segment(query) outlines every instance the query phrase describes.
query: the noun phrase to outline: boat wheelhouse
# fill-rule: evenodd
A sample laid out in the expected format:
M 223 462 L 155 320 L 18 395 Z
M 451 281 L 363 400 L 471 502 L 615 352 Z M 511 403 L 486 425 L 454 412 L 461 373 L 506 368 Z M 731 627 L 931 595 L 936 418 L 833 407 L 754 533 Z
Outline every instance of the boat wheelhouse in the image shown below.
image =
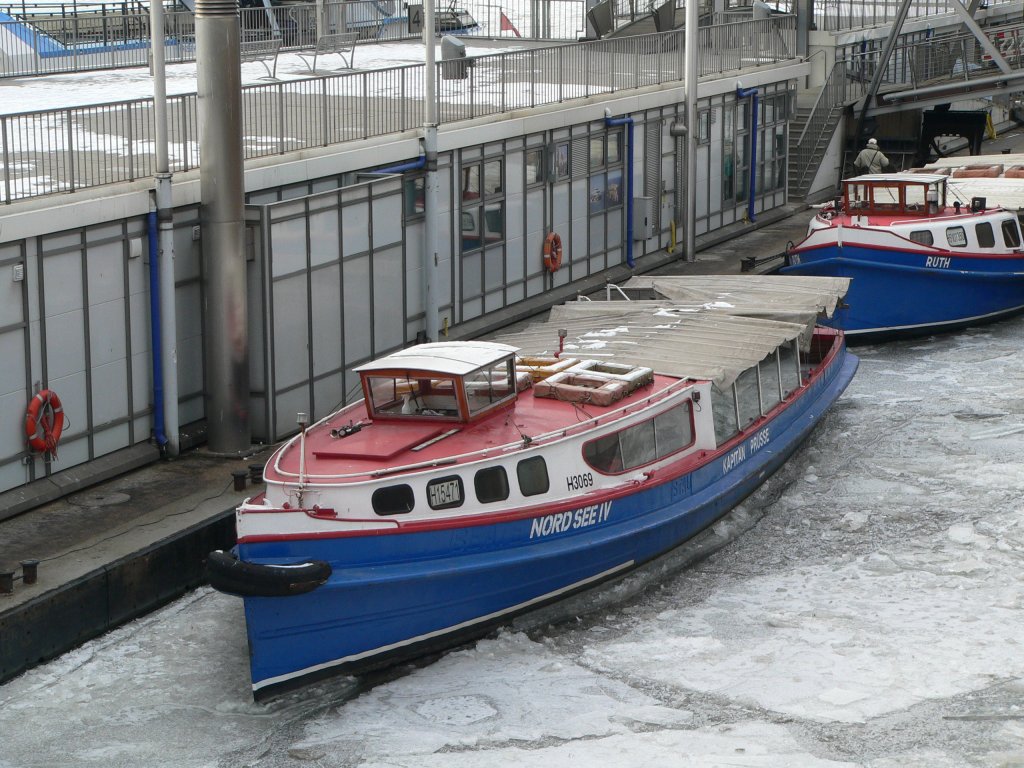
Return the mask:
M 751 296 L 689 287 L 685 300 L 575 302 L 553 310 L 548 321 L 496 341 L 444 342 L 414 346 L 357 367 L 364 399 L 325 417 L 278 449 L 265 468 L 266 491 L 237 508 L 237 551 L 211 553 L 208 570 L 214 587 L 244 597 L 253 690 L 259 698 L 332 673 L 359 673 L 477 637 L 507 620 L 628 571 L 690 539 L 746 497 L 794 451 L 853 377 L 858 361 L 846 352 L 842 332 L 814 326 L 818 313 L 832 310 L 848 281 L 798 278 L 778 281 Z M 619 294 L 673 292 L 672 279 L 628 284 Z
M 1000 319 L 1024 311 L 1024 257 L 1020 226 L 1015 212 L 988 206 L 985 197 L 951 201 L 946 174 L 902 173 L 867 175 L 844 181 L 841 197 L 821 208 L 809 225 L 805 239 L 789 249 L 781 274 L 844 277 L 853 279 L 844 304 L 826 324 L 845 330 L 852 340 L 929 334 Z

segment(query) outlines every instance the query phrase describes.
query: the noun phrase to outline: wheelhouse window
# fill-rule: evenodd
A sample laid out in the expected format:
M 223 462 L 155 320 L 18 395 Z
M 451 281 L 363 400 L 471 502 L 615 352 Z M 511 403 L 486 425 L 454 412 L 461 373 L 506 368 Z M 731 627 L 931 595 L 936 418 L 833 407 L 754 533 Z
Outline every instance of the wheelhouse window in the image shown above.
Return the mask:
M 484 503 L 491 503 L 506 500 L 509 495 L 509 484 L 505 469 L 499 465 L 478 471 L 474 478 L 475 493 L 479 502 Z
M 761 407 L 761 413 L 769 413 L 782 399 L 781 391 L 779 361 L 777 354 L 773 353 L 764 358 L 758 365 L 758 371 L 760 379 Z
M 712 386 L 712 407 L 715 431 L 716 445 L 721 446 L 739 431 L 737 419 L 737 413 L 735 393 L 735 388 L 730 386 L 723 390 L 716 385 Z
M 519 462 L 517 466 L 517 474 L 520 490 L 523 496 L 532 496 L 547 493 L 550 487 L 549 478 L 546 463 L 543 457 L 537 456 Z
M 738 423 L 741 428 L 745 428 L 761 416 L 760 394 L 758 384 L 757 367 L 752 367 L 742 372 L 736 380 L 735 385 L 739 414 Z
M 401 514 L 407 514 L 414 509 L 415 500 L 412 489 L 409 485 L 403 484 L 376 489 L 373 493 L 371 499 L 371 505 L 376 515 L 383 516 Z
M 373 416 L 401 417 L 409 416 L 459 417 L 459 409 L 456 391 L 456 379 L 442 377 L 389 376 L 366 376 Z
M 589 466 L 602 473 L 613 474 L 638 467 L 675 454 L 692 445 L 694 441 L 691 401 L 686 401 L 652 418 L 616 433 L 587 442 L 583 447 L 583 458 Z
M 511 399 L 516 393 L 514 364 L 511 358 L 507 358 L 490 367 L 481 369 L 470 374 L 464 378 L 467 398 L 470 414 L 474 414 L 497 403 Z
M 1001 228 L 1005 245 L 1009 248 L 1016 248 L 1021 246 L 1021 238 L 1019 228 L 1017 222 L 1011 219 L 1003 220 Z

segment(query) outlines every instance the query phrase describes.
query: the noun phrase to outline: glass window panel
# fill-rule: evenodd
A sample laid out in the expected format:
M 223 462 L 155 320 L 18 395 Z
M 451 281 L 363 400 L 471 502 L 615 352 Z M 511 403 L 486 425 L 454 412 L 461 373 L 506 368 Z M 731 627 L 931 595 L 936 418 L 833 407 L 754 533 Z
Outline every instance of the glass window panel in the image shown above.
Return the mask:
M 960 226 L 955 227 L 948 227 L 946 230 L 946 235 L 947 243 L 952 247 L 967 247 L 967 242 L 966 233 L 964 227 Z
M 622 134 L 620 130 L 607 135 L 607 164 L 612 165 L 622 162 Z
M 747 427 L 761 415 L 760 399 L 757 382 L 757 370 L 755 366 L 743 372 L 736 380 L 736 387 L 739 404 L 740 419 L 739 424 L 741 429 Z
M 993 229 L 991 223 L 987 222 L 978 222 L 975 228 L 978 245 L 985 248 L 992 248 L 995 244 L 995 238 Z
M 471 415 L 499 402 L 508 400 L 515 395 L 512 360 L 505 360 L 491 367 L 472 372 L 464 378 L 467 399 Z
M 544 152 L 542 148 L 530 150 L 525 153 L 525 182 L 527 186 L 540 183 L 545 181 L 543 169 L 544 169 Z
M 733 387 L 728 387 L 724 392 L 716 386 L 712 386 L 712 404 L 715 429 L 716 445 L 721 446 L 738 432 L 738 427 L 736 419 L 735 401 Z
M 474 477 L 474 485 L 477 498 L 481 503 L 491 503 L 506 500 L 509 495 L 508 479 L 504 468 L 499 466 L 479 470 Z
M 371 504 L 375 513 L 382 516 L 384 515 L 405 514 L 413 511 L 415 500 L 411 486 L 402 484 L 378 489 L 372 493 Z
M 781 401 L 780 393 L 779 370 L 776 354 L 770 354 L 759 363 L 759 368 L 761 379 L 761 407 L 763 413 L 767 413 Z
M 583 457 L 587 464 L 599 472 L 608 473 L 622 472 L 623 466 L 619 443 L 618 434 L 611 434 L 586 443 L 583 447 Z
M 920 231 L 912 231 L 910 234 L 910 240 L 922 244 L 931 246 L 933 243 L 933 236 L 931 230 L 922 230 Z
M 1017 222 L 1012 220 L 1004 220 L 1001 226 L 1005 245 L 1010 248 L 1016 248 L 1021 246 L 1021 238 Z
M 485 163 L 484 170 L 484 189 L 485 195 L 490 196 L 500 195 L 503 191 L 503 160 L 493 160 Z
M 517 474 L 521 493 L 525 496 L 539 495 L 545 493 L 549 490 L 549 479 L 545 459 L 539 456 L 520 461 L 517 466 Z
M 619 433 L 619 440 L 624 467 L 630 469 L 654 461 L 656 457 L 656 449 L 653 419 L 631 427 Z
M 657 458 L 665 457 L 690 445 L 693 440 L 693 434 L 690 407 L 690 403 L 686 402 L 654 417 Z
M 481 198 L 480 173 L 480 166 L 474 165 L 462 169 L 462 187 L 461 191 L 463 200 L 475 200 Z
M 800 376 L 797 352 L 797 341 L 791 341 L 779 347 L 780 360 L 782 375 L 783 390 L 786 397 L 800 386 Z
M 593 137 L 590 139 L 589 152 L 589 168 L 592 170 L 604 167 L 605 161 L 605 146 L 604 137 Z

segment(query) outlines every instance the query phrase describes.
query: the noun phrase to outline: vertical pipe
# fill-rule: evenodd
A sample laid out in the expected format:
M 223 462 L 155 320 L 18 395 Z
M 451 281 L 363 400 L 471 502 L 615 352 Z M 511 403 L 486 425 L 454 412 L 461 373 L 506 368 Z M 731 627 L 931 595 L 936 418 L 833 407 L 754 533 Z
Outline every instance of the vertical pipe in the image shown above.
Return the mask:
M 158 238 L 157 211 L 152 211 L 147 214 L 149 254 L 150 316 L 151 324 L 151 361 L 153 376 L 154 438 L 162 451 L 168 442 L 165 433 L 163 398 L 163 373 L 161 367 L 161 343 L 158 265 Z
M 156 253 L 151 253 L 151 279 L 155 279 L 157 284 L 155 294 L 151 289 L 151 303 L 154 299 L 158 305 L 154 320 L 157 326 L 154 336 L 159 338 L 159 344 L 154 344 L 152 353 L 160 356 L 159 367 L 154 361 L 154 377 L 159 369 L 161 380 L 154 383 L 154 400 L 158 383 L 160 388 L 164 438 L 162 445 L 169 456 L 177 456 L 179 452 L 178 398 L 176 344 L 176 321 L 173 228 L 173 205 L 169 167 L 168 130 L 165 65 L 164 11 L 162 2 L 150 2 L 150 43 L 154 96 L 154 118 L 156 161 L 155 212 L 157 233 L 150 233 L 151 241 L 156 238 L 158 247 Z M 154 259 L 160 268 L 155 273 L 152 264 Z
M 434 0 L 424 0 L 424 13 L 423 40 L 425 50 L 425 83 L 423 141 L 426 169 L 424 195 L 424 237 L 422 258 L 423 280 L 423 299 L 425 315 L 425 334 L 428 342 L 439 340 L 439 304 L 437 296 L 438 238 L 437 221 L 440 195 L 437 168 L 437 121 Z
M 698 26 L 698 0 L 686 0 L 684 34 L 685 61 L 684 84 L 686 104 L 686 115 L 685 160 L 686 164 L 685 261 L 692 262 L 696 260 L 696 155 L 695 151 L 697 143 L 697 105 L 699 81 L 698 58 L 699 33 Z
M 200 164 L 201 216 L 205 291 L 204 297 L 206 324 L 206 409 L 209 448 L 215 453 L 236 454 L 247 452 L 250 446 L 247 281 L 243 231 L 244 194 L 239 23 L 237 0 L 196 0 L 195 12 L 197 47 L 197 86 L 200 144 Z

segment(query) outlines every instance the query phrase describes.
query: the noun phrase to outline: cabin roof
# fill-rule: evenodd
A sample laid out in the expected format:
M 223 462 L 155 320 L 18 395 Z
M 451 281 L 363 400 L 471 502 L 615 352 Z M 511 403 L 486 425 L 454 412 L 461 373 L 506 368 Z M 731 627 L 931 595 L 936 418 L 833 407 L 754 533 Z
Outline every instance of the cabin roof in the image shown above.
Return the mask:
M 849 183 L 872 182 L 888 183 L 899 182 L 911 182 L 919 184 L 930 184 L 940 182 L 944 182 L 948 180 L 948 176 L 941 174 L 915 173 L 884 173 L 880 174 L 866 174 L 845 180 Z
M 461 376 L 483 367 L 494 363 L 518 351 L 517 347 L 499 343 L 479 341 L 457 341 L 422 344 L 403 349 L 354 368 L 359 373 L 393 369 L 412 370 L 420 370 L 434 373 Z

